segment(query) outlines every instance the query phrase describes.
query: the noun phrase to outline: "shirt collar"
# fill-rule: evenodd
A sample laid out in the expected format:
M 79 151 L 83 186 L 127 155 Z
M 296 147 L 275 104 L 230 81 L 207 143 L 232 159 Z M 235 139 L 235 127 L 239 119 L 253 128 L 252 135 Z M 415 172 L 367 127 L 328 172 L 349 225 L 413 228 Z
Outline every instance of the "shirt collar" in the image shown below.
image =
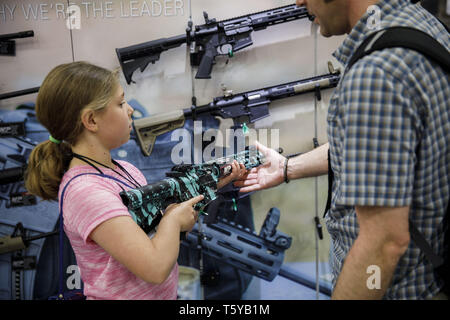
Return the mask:
M 341 45 L 332 55 L 345 67 L 356 50 L 368 35 L 386 26 L 388 20 L 392 20 L 387 18 L 394 12 L 405 6 L 410 4 L 410 0 L 381 0 L 376 5 L 380 10 L 380 15 L 381 19 L 379 28 L 375 29 L 369 27 L 368 20 L 371 15 L 367 11 L 353 28 Z

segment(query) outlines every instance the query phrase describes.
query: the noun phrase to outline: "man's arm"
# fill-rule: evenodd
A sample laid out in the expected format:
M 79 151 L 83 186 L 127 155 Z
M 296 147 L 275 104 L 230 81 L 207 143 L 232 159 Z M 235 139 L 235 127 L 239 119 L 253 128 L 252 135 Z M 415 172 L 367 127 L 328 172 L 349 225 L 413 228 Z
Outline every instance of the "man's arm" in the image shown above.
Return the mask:
M 326 143 L 309 152 L 293 158 L 289 159 L 288 165 L 287 174 L 289 180 L 303 178 L 314 177 L 326 174 L 328 173 L 328 155 L 329 143 Z
M 348 254 L 346 258 L 336 284 L 332 297 L 332 299 L 381 299 L 384 295 L 391 282 L 394 272 L 399 260 L 407 249 L 410 241 L 408 216 L 410 207 L 379 207 L 357 206 L 356 213 L 360 230 L 358 236 Z M 380 286 L 376 289 L 376 281 L 373 283 L 371 276 L 375 276 L 378 269 L 380 272 Z
M 284 182 L 284 167 L 286 158 L 273 149 L 270 149 L 256 142 L 257 149 L 264 155 L 265 159 L 264 165 L 252 169 L 245 175 L 235 182 L 234 185 L 241 188 L 239 192 L 250 192 L 269 188 L 277 186 Z M 329 144 L 327 143 L 307 153 L 289 159 L 288 163 L 287 174 L 289 180 L 311 177 L 322 175 L 328 173 L 328 154 Z

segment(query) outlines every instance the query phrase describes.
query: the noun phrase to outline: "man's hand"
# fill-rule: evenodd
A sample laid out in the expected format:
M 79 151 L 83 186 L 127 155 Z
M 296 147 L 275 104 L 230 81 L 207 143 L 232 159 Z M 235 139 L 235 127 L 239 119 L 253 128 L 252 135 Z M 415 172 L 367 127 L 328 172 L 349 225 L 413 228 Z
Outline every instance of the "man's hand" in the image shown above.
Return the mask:
M 250 192 L 274 187 L 280 184 L 284 181 L 284 165 L 286 158 L 281 155 L 273 149 L 270 149 L 255 141 L 256 148 L 265 156 L 265 163 L 259 167 L 251 169 L 250 171 L 236 181 L 234 185 L 241 188 L 239 192 Z

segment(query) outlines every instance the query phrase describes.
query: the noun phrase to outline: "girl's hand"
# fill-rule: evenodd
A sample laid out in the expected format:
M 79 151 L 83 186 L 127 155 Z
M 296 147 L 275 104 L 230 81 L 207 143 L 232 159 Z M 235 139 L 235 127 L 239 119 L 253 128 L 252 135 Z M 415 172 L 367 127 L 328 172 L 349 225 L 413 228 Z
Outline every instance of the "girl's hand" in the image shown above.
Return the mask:
M 172 204 L 167 207 L 164 213 L 163 218 L 172 218 L 176 220 L 180 227 L 180 232 L 191 231 L 198 218 L 198 212 L 194 210 L 194 206 L 200 201 L 204 199 L 203 195 L 199 196 L 195 197 L 184 202 L 176 204 Z
M 231 173 L 227 176 L 220 179 L 217 185 L 217 188 L 220 189 L 233 181 L 243 177 L 247 171 L 243 163 L 239 164 L 235 159 L 232 164 L 231 163 L 232 169 Z

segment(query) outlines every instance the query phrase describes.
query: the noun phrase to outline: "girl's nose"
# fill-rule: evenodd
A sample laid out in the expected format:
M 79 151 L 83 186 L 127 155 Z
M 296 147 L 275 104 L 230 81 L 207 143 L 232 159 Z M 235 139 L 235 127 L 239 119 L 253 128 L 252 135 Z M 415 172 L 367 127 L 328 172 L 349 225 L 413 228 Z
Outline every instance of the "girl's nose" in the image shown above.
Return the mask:
M 128 110 L 128 112 L 130 116 L 133 114 L 134 110 L 127 102 Z

